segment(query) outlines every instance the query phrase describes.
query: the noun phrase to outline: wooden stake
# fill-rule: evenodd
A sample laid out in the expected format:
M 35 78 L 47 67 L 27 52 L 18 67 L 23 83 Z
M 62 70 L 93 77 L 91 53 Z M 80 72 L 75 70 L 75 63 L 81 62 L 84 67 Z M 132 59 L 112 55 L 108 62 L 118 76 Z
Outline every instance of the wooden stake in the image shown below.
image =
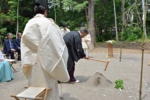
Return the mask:
M 120 57 L 119 61 L 121 62 L 122 58 L 122 44 L 121 42 L 120 51 Z

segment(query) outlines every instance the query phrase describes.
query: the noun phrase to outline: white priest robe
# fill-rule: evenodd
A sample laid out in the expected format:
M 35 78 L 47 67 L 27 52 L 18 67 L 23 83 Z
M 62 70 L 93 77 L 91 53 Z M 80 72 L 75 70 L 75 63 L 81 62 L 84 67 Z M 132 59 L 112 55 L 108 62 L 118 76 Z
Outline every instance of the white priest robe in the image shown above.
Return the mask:
M 91 37 L 89 33 L 88 35 L 83 38 L 82 39 L 82 47 L 84 50 L 85 55 L 86 53 L 86 56 L 89 56 L 88 49 L 91 49 Z
M 49 90 L 48 95 L 46 100 L 60 100 L 59 97 L 58 85 L 57 80 L 64 82 L 68 82 L 69 81 L 69 77 L 67 69 L 68 52 L 59 27 L 51 20 L 47 18 L 46 18 L 41 14 L 37 14 L 36 16 L 27 23 L 22 36 L 21 46 L 22 64 L 22 70 L 28 80 L 29 86 L 41 87 L 45 87 L 52 88 L 52 91 L 50 91 Z
M 63 27 L 61 30 L 61 32 L 63 37 L 68 33 L 71 31 L 67 28 L 66 27 L 66 31 Z

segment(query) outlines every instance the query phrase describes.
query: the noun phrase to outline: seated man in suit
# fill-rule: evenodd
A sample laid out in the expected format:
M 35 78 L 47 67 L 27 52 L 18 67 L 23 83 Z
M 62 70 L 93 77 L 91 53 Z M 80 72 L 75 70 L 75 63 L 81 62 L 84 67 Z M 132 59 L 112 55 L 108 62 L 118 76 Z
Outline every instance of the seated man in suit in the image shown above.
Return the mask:
M 14 54 L 15 51 L 16 53 L 16 48 L 13 41 L 12 40 L 12 33 L 8 33 L 7 36 L 7 38 L 4 42 L 4 53 L 5 53 L 7 58 L 8 58 L 10 54 L 11 58 L 11 59 L 15 59 Z
M 20 44 L 22 35 L 23 34 L 19 33 L 17 35 L 17 39 L 13 42 L 16 44 L 14 44 L 18 53 L 18 60 L 21 60 L 21 56 L 20 52 L 21 52 L 20 48 Z

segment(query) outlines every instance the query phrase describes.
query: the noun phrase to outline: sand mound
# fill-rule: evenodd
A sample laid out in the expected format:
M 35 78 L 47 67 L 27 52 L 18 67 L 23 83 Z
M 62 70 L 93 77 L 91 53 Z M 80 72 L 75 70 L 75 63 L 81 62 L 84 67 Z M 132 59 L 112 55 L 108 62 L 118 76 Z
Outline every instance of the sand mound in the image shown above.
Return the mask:
M 105 87 L 103 88 L 110 86 L 112 86 L 114 84 L 109 80 L 102 74 L 98 72 L 97 72 L 93 75 L 95 76 L 93 76 L 88 80 L 86 81 L 86 85 L 89 85 L 93 87 Z

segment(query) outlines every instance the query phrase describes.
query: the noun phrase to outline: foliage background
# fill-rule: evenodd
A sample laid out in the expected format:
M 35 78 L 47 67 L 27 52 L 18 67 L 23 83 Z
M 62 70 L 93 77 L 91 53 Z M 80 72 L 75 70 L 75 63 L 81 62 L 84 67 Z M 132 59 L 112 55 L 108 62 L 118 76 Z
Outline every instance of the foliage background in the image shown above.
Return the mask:
M 35 1 L 33 0 L 19 0 L 19 16 L 17 17 L 17 10 L 18 0 L 0 0 L 1 5 L 0 6 L 0 31 L 1 43 L 5 40 L 6 34 L 9 32 L 13 33 L 15 38 L 17 22 L 16 20 L 19 18 L 19 32 L 23 32 L 23 30 L 28 20 L 34 17 L 34 5 Z M 48 12 L 48 17 L 53 18 L 60 27 L 62 22 L 66 22 L 68 26 L 68 27 L 71 31 L 75 31 L 79 29 L 82 22 L 84 22 L 88 27 L 88 0 L 49 0 L 51 5 L 50 4 L 50 8 Z M 126 23 L 126 27 L 124 31 L 121 31 L 122 27 L 122 15 L 121 8 L 122 0 L 115 0 L 116 5 L 116 9 L 118 26 L 119 38 L 120 40 L 125 41 L 133 41 L 141 38 L 142 36 L 142 16 L 141 1 L 137 0 L 137 4 L 136 4 L 138 9 L 136 10 L 134 6 L 133 5 L 135 1 L 136 0 L 126 0 L 125 5 Z M 97 42 L 101 42 L 112 39 L 115 39 L 114 19 L 113 0 L 95 0 L 95 12 L 94 10 L 95 20 L 96 36 L 96 40 Z M 150 26 L 150 13 L 148 13 L 146 23 L 147 21 L 147 32 L 149 38 L 150 36 Z M 132 22 L 130 21 L 131 17 L 132 14 L 134 18 Z M 140 20 L 137 14 L 137 10 L 140 14 Z M 121 35 L 122 35 L 122 39 L 121 40 Z

